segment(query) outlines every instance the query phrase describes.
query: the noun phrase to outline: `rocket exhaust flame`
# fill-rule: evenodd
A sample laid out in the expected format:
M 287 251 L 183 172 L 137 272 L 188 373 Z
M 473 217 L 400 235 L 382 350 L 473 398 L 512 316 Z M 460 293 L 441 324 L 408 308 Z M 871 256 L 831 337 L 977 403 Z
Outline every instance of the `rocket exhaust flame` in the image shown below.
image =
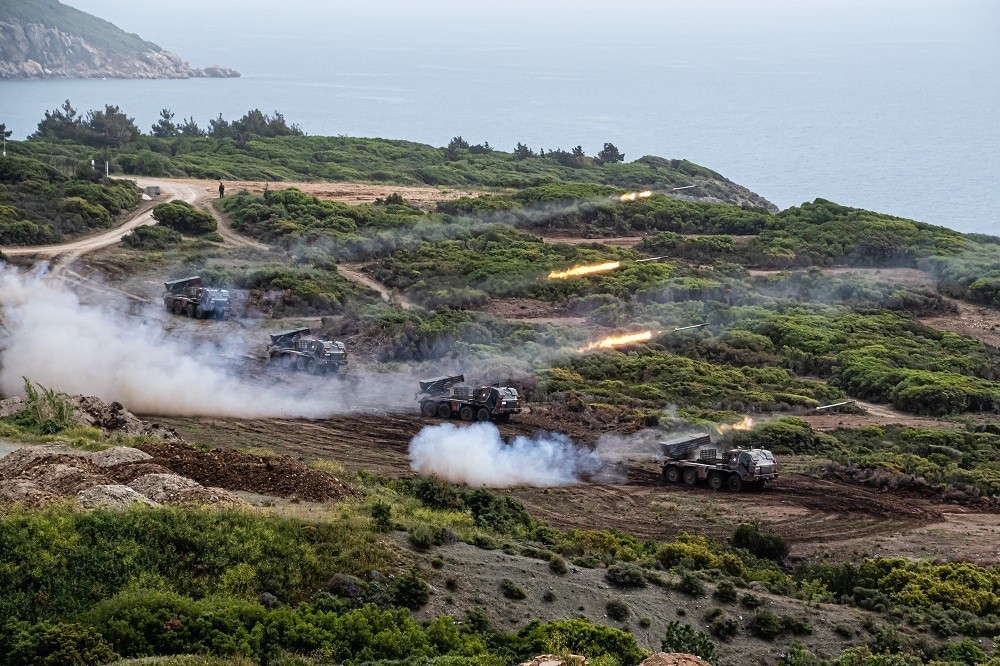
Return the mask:
M 610 336 L 599 341 L 591 343 L 577 351 L 582 353 L 596 349 L 609 349 L 621 346 L 650 340 L 653 336 L 653 332 L 648 330 L 643 332 L 627 334 L 616 336 Z
M 754 419 L 746 416 L 743 420 L 735 424 L 725 424 L 719 425 L 717 429 L 720 433 L 724 433 L 732 431 L 747 431 L 752 430 L 755 425 Z
M 638 199 L 648 198 L 652 196 L 653 192 L 649 190 L 638 192 L 630 192 L 619 196 L 619 201 L 623 202 L 630 201 L 635 201 Z
M 600 264 L 586 265 L 578 265 L 564 271 L 553 271 L 548 274 L 548 279 L 564 279 L 614 270 L 620 267 L 620 262 L 614 261 Z

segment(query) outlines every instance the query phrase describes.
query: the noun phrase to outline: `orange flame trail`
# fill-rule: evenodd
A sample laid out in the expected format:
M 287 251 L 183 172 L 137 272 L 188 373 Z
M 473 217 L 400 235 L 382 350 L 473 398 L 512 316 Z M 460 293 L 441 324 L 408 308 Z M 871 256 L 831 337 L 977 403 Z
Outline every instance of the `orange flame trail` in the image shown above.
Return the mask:
M 585 352 L 596 349 L 608 349 L 649 340 L 653 337 L 653 332 L 648 330 L 643 332 L 627 334 L 616 336 L 610 336 L 599 341 L 591 343 L 578 350 L 581 352 Z
M 754 428 L 755 422 L 751 417 L 745 417 L 743 420 L 735 424 L 725 424 L 718 426 L 719 433 L 723 433 L 735 430 L 738 431 L 748 431 Z
M 624 194 L 619 197 L 619 200 L 623 202 L 630 201 L 634 201 L 638 199 L 651 197 L 653 193 L 649 190 L 639 192 L 631 192 Z
M 552 271 L 548 276 L 549 279 L 565 279 L 567 278 L 614 270 L 620 267 L 620 262 L 614 261 L 600 264 L 575 266 L 565 271 Z

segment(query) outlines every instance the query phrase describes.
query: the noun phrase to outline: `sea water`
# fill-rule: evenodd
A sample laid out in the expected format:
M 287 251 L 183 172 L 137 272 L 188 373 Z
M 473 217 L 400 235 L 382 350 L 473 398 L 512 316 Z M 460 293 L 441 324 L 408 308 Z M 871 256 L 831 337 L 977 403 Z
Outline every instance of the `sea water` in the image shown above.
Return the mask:
M 518 141 L 537 149 L 582 147 L 591 156 L 608 140 L 632 159 L 648 154 L 691 159 L 745 185 L 785 208 L 817 197 L 969 231 L 1000 234 L 1000 3 L 990 0 L 750 0 L 652 1 L 457 2 L 452 0 L 343 2 L 317 0 L 241 1 L 150 0 L 128 4 L 112 0 L 68 0 L 72 3 L 180 54 L 196 66 L 219 64 L 241 70 L 241 79 L 36 81 L 0 83 L 0 120 L 20 138 L 30 133 L 44 113 L 69 98 L 79 110 L 117 103 L 147 131 L 164 107 L 174 111 L 178 120 L 192 115 L 204 128 L 211 117 L 235 118 L 252 108 L 278 110 L 308 133 L 395 138 L 444 145 L 455 135 L 510 151 Z

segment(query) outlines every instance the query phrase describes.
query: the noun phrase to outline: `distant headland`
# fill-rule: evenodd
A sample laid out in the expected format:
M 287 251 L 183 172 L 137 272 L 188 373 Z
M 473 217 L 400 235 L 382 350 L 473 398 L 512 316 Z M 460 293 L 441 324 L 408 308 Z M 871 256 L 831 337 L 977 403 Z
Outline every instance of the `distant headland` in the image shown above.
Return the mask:
M 0 5 L 0 79 L 89 78 L 145 78 L 149 79 L 211 77 L 240 77 L 239 71 L 219 66 L 195 68 L 179 56 L 99 18 L 63 4 L 57 0 L 20 0 Z

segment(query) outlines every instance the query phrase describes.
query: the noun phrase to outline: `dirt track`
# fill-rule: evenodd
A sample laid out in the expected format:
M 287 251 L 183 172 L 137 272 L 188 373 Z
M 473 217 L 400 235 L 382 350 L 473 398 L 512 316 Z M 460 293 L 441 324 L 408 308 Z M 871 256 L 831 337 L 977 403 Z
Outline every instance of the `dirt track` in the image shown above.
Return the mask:
M 720 538 L 727 537 L 739 521 L 760 520 L 792 541 L 797 554 L 861 548 L 876 537 L 907 543 L 901 536 L 913 530 L 929 530 L 946 521 L 946 513 L 951 521 L 977 520 L 984 514 L 903 494 L 877 492 L 866 488 L 786 472 L 772 487 L 761 493 L 718 493 L 702 487 L 662 486 L 655 464 L 648 460 L 631 460 L 620 468 L 627 480 L 624 484 L 585 483 L 555 488 L 518 488 L 507 491 L 527 506 L 532 515 L 560 528 L 617 529 L 646 538 L 669 538 L 685 530 Z M 412 415 L 394 414 L 385 416 L 339 417 L 321 421 L 245 420 L 210 418 L 156 418 L 159 423 L 176 428 L 181 437 L 214 447 L 263 447 L 299 458 L 335 460 L 351 472 L 362 470 L 391 477 L 410 476 L 408 442 L 422 427 L 439 422 Z M 499 428 L 505 437 L 534 434 L 543 424 L 530 416 Z M 941 558 L 966 554 L 949 551 L 951 540 L 939 544 Z M 990 550 L 977 540 L 967 547 L 977 553 Z M 574 432 L 575 441 L 586 441 L 581 432 Z
M 143 205 L 121 225 L 110 230 L 72 242 L 55 245 L 16 247 L 2 250 L 7 256 L 26 255 L 33 255 L 44 258 L 64 257 L 63 264 L 68 264 L 81 255 L 118 243 L 128 233 L 137 227 L 154 224 L 151 205 Z M 180 199 L 193 204 L 199 197 L 198 189 L 185 181 L 165 179 L 137 178 L 138 187 L 160 186 L 162 194 L 153 202 L 168 201 L 174 199 Z

